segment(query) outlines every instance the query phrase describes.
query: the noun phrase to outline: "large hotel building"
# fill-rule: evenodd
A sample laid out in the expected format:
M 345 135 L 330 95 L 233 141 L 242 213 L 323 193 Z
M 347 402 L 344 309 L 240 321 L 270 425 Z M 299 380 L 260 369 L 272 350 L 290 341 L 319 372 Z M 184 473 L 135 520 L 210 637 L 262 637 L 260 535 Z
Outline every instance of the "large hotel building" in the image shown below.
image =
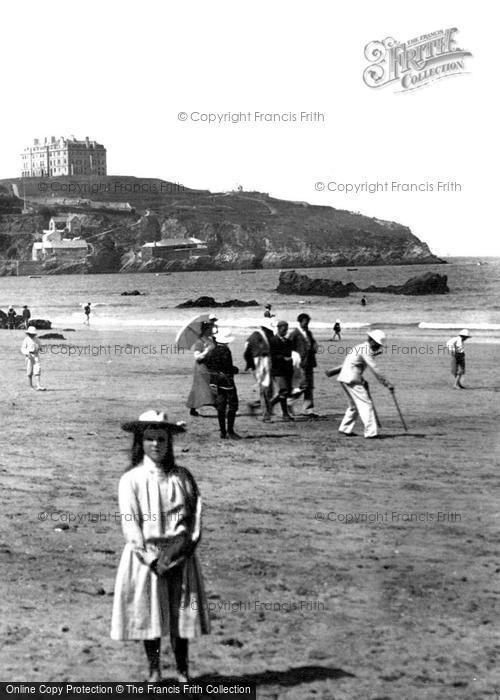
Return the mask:
M 34 139 L 33 145 L 26 147 L 22 155 L 23 162 L 22 171 L 22 177 L 37 177 L 87 175 L 106 175 L 106 150 L 104 146 L 88 139 L 81 141 L 72 136 L 68 139 L 64 137 L 46 137 L 42 140 Z

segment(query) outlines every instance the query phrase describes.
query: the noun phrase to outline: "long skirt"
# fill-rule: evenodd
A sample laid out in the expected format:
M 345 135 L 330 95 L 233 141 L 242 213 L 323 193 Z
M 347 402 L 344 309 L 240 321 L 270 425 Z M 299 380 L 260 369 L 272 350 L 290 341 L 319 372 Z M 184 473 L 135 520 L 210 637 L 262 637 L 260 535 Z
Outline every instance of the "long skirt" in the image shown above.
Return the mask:
M 191 409 L 199 408 L 205 405 L 215 405 L 215 397 L 209 382 L 210 376 L 207 368 L 202 364 L 195 362 L 192 387 L 187 399 L 186 406 Z
M 191 639 L 201 634 L 209 634 L 210 624 L 202 576 L 196 554 L 192 555 L 183 563 L 161 577 L 152 572 L 149 566 L 141 562 L 128 543 L 124 549 L 118 569 L 115 587 L 111 628 L 111 638 L 115 640 L 137 640 L 154 639 L 170 635 L 186 639 Z

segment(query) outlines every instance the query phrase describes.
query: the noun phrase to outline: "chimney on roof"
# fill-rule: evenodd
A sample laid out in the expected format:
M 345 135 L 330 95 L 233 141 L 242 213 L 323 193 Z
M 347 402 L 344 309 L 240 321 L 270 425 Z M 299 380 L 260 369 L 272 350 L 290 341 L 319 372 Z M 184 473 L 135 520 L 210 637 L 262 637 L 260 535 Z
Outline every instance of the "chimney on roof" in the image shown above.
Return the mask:
M 39 144 L 39 139 L 37 138 L 35 138 L 33 142 L 35 146 L 38 146 Z
M 49 138 L 51 139 L 51 143 L 54 144 L 55 142 L 55 138 L 56 137 L 52 136 Z
M 71 139 L 72 141 L 76 141 L 75 136 L 73 135 L 71 135 Z

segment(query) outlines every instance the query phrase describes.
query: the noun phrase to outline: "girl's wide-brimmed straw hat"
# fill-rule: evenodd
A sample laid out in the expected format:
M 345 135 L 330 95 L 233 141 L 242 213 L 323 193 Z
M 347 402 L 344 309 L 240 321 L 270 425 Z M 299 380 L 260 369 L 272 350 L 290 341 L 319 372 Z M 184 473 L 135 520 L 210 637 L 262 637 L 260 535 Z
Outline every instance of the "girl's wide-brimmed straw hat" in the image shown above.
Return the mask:
M 166 413 L 153 410 L 148 410 L 140 415 L 137 420 L 127 422 L 122 424 L 122 429 L 128 432 L 138 433 L 142 433 L 148 428 L 159 428 L 169 430 L 170 432 L 177 433 L 185 432 L 185 424 L 182 422 L 173 423 L 168 421 Z
M 25 332 L 26 334 L 33 335 L 37 335 L 37 329 L 33 326 L 29 326 Z

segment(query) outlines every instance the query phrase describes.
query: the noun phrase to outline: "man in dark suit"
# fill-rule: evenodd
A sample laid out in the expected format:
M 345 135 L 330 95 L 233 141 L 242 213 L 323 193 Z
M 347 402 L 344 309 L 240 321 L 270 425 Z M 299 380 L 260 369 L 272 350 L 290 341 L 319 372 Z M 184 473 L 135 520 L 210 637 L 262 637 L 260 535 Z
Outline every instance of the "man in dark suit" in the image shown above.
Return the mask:
M 301 368 L 304 374 L 302 385 L 304 391 L 303 398 L 303 409 L 305 414 L 311 418 L 317 418 L 318 416 L 314 411 L 314 400 L 313 396 L 314 384 L 313 370 L 316 366 L 316 356 L 318 349 L 317 343 L 309 329 L 310 316 L 306 313 L 302 313 L 296 318 L 299 324 L 299 328 L 293 330 L 289 336 L 293 350 L 299 354 L 301 359 Z

